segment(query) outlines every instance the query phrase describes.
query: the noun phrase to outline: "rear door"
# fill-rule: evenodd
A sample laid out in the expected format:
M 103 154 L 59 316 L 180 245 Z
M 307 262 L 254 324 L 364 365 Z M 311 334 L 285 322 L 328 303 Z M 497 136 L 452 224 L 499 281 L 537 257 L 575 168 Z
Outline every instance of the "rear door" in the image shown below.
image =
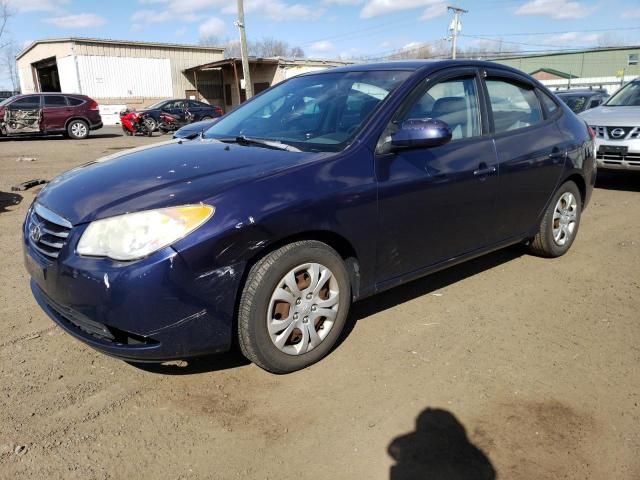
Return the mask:
M 427 78 L 408 98 L 404 105 L 398 110 L 380 138 L 376 152 L 376 171 L 379 193 L 379 219 L 378 282 L 384 282 L 435 265 L 487 246 L 490 238 L 489 234 L 495 227 L 494 206 L 498 184 L 497 160 L 493 143 L 482 108 L 480 79 L 475 68 L 451 69 L 439 77 Z M 388 153 L 385 146 L 394 130 L 404 121 L 413 118 L 437 118 L 447 123 L 454 132 L 450 143 L 438 147 L 410 149 Z
M 484 80 L 490 120 L 495 142 L 499 165 L 500 175 L 496 213 L 498 222 L 493 241 L 501 241 L 528 234 L 532 231 L 556 186 L 563 171 L 567 150 L 555 120 L 563 111 L 559 107 L 553 112 L 544 111 L 535 86 L 526 77 L 504 71 L 487 69 Z
M 49 131 L 64 130 L 66 121 L 72 113 L 72 108 L 68 105 L 65 97 L 61 95 L 43 95 L 43 122 L 42 131 Z

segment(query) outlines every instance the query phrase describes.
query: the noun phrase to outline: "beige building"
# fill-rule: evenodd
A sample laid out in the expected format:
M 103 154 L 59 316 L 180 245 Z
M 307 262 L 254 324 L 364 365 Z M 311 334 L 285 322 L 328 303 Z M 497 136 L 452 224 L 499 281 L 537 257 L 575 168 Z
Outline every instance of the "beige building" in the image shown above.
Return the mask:
M 243 71 L 241 59 L 235 58 L 230 58 L 211 62 L 187 69 L 183 72 L 194 86 L 196 99 L 219 105 L 226 111 L 233 108 L 243 102 L 246 98 Z M 252 58 L 250 60 L 250 72 L 255 94 L 259 93 L 273 85 L 293 76 L 319 70 L 348 65 L 353 62 L 315 59 L 259 58 Z
M 84 38 L 38 40 L 32 43 L 17 56 L 17 60 L 22 93 L 51 92 L 77 93 L 90 96 L 102 104 L 111 105 L 127 104 L 137 107 L 147 105 L 161 99 L 176 97 L 183 98 L 194 95 L 195 87 L 192 74 L 184 74 L 185 70 L 206 63 L 224 59 L 224 48 L 217 47 L 109 40 Z

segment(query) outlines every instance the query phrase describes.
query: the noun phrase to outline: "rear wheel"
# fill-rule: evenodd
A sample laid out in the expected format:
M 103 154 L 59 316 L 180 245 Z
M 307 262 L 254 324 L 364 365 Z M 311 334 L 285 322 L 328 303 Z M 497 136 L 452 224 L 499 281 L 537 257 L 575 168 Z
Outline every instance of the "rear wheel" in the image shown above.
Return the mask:
M 327 355 L 335 344 L 345 324 L 350 305 L 351 291 L 349 278 L 344 262 L 335 250 L 323 243 L 315 241 L 303 241 L 289 244 L 263 257 L 250 271 L 240 300 L 238 324 L 239 344 L 244 355 L 263 369 L 276 373 L 287 373 L 307 367 Z
M 570 248 L 577 234 L 579 226 L 581 213 L 581 193 L 573 181 L 568 181 L 559 187 L 544 215 L 540 224 L 538 232 L 530 244 L 530 249 L 534 254 L 545 257 L 558 257 L 565 254 Z
M 201 121 L 207 121 L 212 119 L 213 118 L 209 116 L 205 116 L 201 118 Z
M 67 126 L 67 134 L 69 138 L 79 140 L 87 138 L 89 135 L 89 127 L 87 123 L 82 120 L 72 120 Z

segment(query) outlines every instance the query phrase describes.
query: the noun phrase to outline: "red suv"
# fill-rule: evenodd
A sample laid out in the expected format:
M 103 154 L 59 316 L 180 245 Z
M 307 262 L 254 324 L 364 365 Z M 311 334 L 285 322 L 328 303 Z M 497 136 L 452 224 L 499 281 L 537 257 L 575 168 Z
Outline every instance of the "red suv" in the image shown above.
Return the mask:
M 0 102 L 0 136 L 43 135 L 62 134 L 69 138 L 82 139 L 88 137 L 90 131 L 100 129 L 103 125 L 97 102 L 87 96 L 74 94 L 43 93 L 37 94 L 16 95 Z

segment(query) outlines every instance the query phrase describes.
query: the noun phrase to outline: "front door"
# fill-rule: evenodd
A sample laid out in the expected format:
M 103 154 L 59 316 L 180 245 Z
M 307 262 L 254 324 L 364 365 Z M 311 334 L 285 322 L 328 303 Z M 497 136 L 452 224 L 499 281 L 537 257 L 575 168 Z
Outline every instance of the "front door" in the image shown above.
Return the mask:
M 41 130 L 42 112 L 41 107 L 41 95 L 29 95 L 20 98 L 8 105 L 5 111 L 5 116 L 4 120 L 8 134 L 16 134 L 39 133 Z
M 474 68 L 456 71 L 440 78 L 426 80 L 398 111 L 382 136 L 377 148 L 376 169 L 379 192 L 379 246 L 377 258 L 378 282 L 384 282 L 443 262 L 486 246 L 489 242 L 489 233 L 494 226 L 494 211 L 498 179 L 497 160 L 492 138 L 487 135 L 480 102 L 480 80 Z M 452 141 L 446 145 L 386 153 L 388 136 L 404 121 L 411 118 L 437 118 L 447 123 L 453 132 Z

